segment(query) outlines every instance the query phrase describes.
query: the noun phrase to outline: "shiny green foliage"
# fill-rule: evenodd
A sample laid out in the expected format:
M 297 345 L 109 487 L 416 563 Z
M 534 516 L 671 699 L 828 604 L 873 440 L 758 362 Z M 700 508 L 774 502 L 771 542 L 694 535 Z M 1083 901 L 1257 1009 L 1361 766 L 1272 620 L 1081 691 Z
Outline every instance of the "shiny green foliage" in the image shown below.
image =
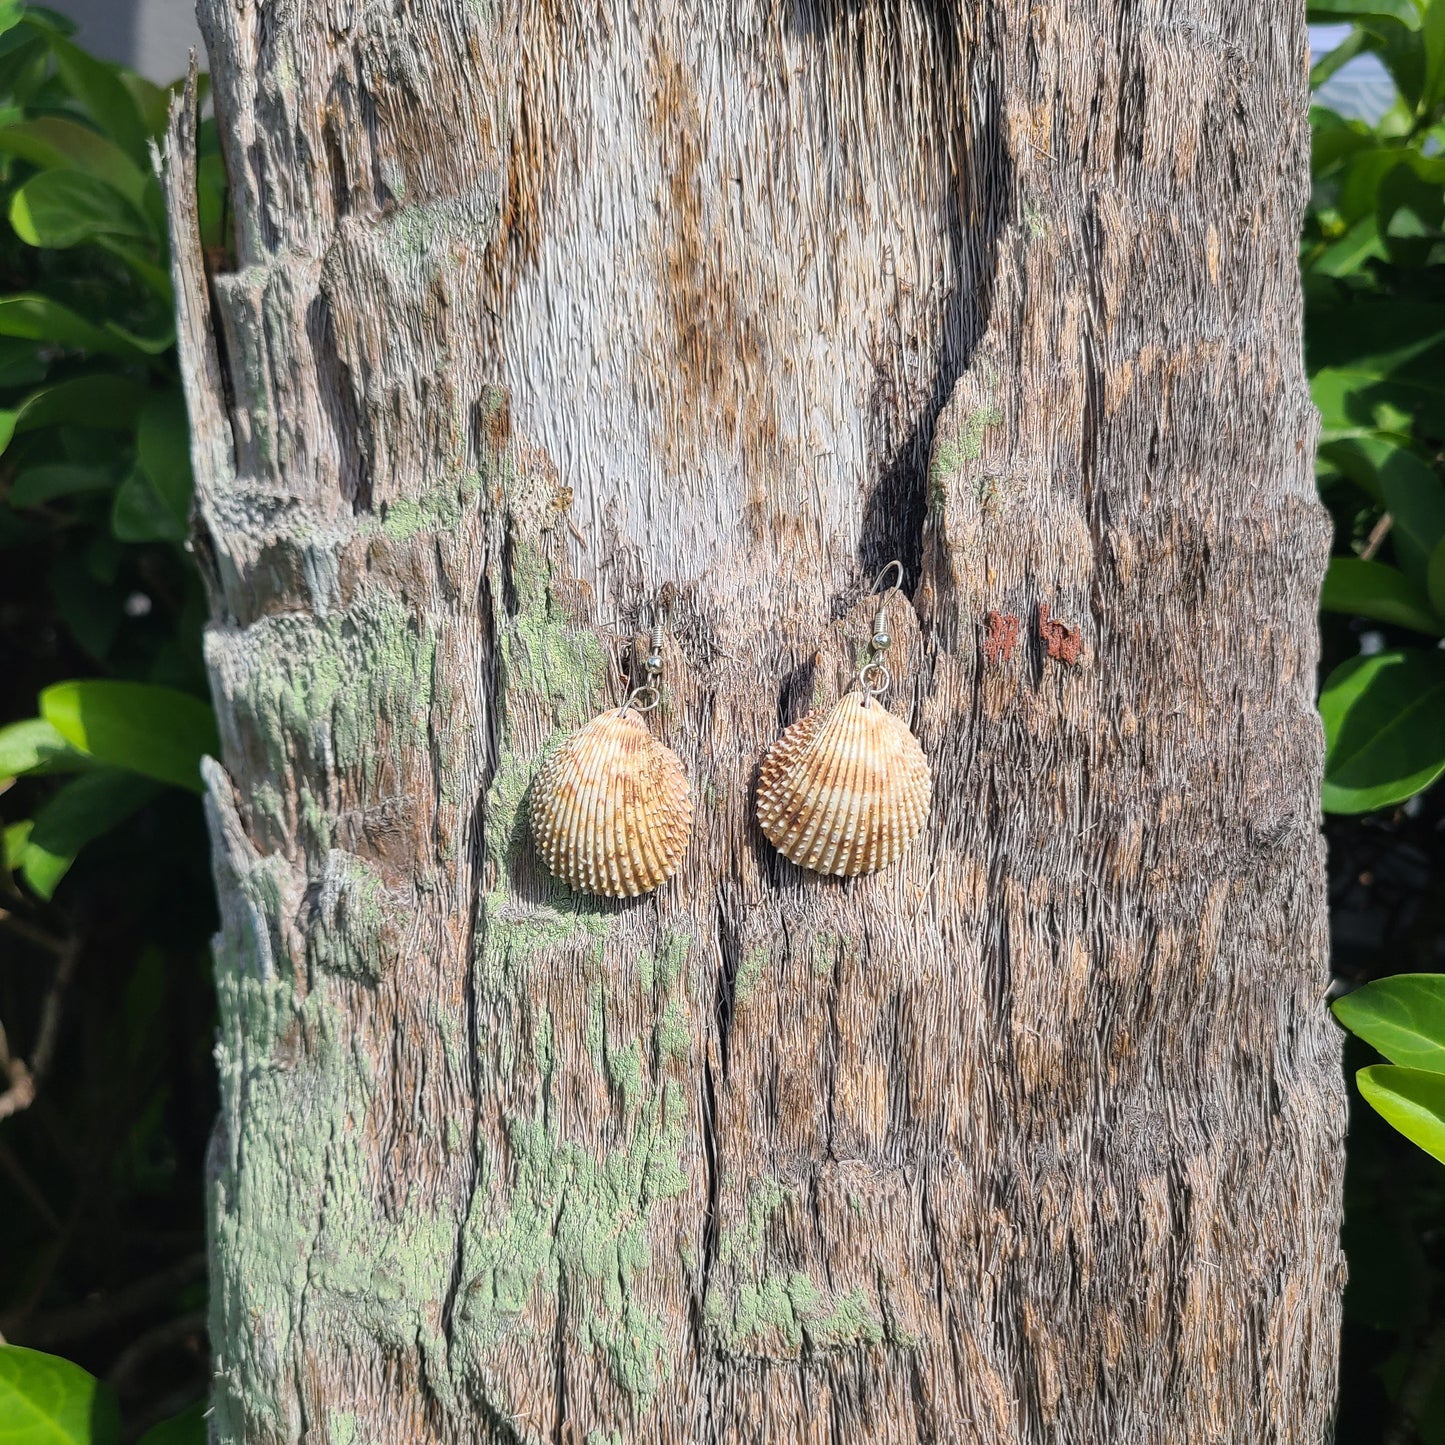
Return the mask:
M 1338 662 L 1323 682 L 1321 702 L 1327 737 L 1324 807 L 1331 812 L 1360 813 L 1400 804 L 1427 788 L 1445 771 L 1444 674 L 1437 640 L 1445 633 L 1445 477 L 1439 461 L 1445 438 L 1445 230 L 1445 0 L 1332 0 L 1310 6 L 1310 19 L 1350 25 L 1343 42 L 1314 66 L 1318 84 L 1360 55 L 1375 55 L 1386 68 L 1397 92 L 1394 106 L 1373 126 L 1317 105 L 1313 111 L 1313 189 L 1302 242 L 1307 346 L 1312 391 L 1322 421 L 1317 480 L 1335 522 L 1336 543 L 1321 602 L 1325 614 L 1351 619 L 1350 633 L 1326 627 L 1327 653 Z M 1382 633 L 1379 656 L 1360 660 L 1359 633 Z

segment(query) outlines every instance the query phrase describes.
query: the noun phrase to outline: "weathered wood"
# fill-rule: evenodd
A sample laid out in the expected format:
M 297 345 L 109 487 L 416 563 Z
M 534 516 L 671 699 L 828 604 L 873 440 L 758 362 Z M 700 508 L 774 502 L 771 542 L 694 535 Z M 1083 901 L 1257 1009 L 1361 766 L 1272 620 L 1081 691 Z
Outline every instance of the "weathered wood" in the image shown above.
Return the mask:
M 217 944 L 222 1100 L 211 1187 L 216 1441 L 556 1441 L 1319 1442 L 1333 1404 L 1343 1103 L 1325 985 L 1314 612 L 1327 538 L 1309 474 L 1315 423 L 1302 373 L 1295 237 L 1307 174 L 1304 8 L 1173 0 L 801 0 L 775 5 L 490 7 L 470 1 L 200 0 L 237 215 L 236 267 L 206 281 L 196 243 L 184 109 L 167 157 L 197 474 L 197 539 L 213 585 L 208 650 L 225 751 L 209 782 L 224 925 Z M 934 818 L 899 867 L 849 884 L 807 876 L 771 852 L 750 817 L 755 765 L 782 725 L 845 685 L 870 629 L 869 577 L 899 556 L 914 604 L 895 608 L 892 705 L 913 723 L 936 769 Z M 620 906 L 571 897 L 546 878 L 526 844 L 523 797 L 546 746 L 620 695 L 616 666 L 655 587 L 680 589 L 658 729 L 694 779 L 697 834 L 680 876 L 656 895 Z

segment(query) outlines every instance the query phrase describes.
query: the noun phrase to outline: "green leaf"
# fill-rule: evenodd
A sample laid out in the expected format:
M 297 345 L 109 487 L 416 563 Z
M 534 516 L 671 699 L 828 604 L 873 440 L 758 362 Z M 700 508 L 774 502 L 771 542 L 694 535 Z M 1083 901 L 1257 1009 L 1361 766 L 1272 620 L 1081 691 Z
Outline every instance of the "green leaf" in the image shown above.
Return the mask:
M 1445 632 L 1445 622 L 1434 613 L 1424 590 L 1395 568 L 1379 562 L 1355 557 L 1334 557 L 1330 560 L 1321 595 L 1321 609 L 1332 612 L 1360 616 L 1437 636 Z
M 1362 1096 L 1398 1131 L 1436 1159 L 1445 1163 L 1445 1074 L 1391 1065 L 1376 1065 L 1358 1071 L 1356 1080 Z
M 121 1432 L 119 1412 L 110 1391 L 77 1365 L 61 1358 L 18 1346 L 0 1345 L 0 1439 L 11 1445 L 117 1445 Z
M 94 577 L 86 555 L 73 548 L 60 552 L 49 565 L 47 582 L 50 599 L 57 614 L 81 648 L 99 662 L 106 659 L 123 620 L 114 590 Z
M 1321 413 L 1326 440 L 1372 432 L 1408 433 L 1417 426 L 1433 436 L 1445 436 L 1445 307 L 1434 304 L 1359 300 L 1356 304 L 1311 308 L 1307 321 L 1308 356 L 1314 400 Z
M 23 851 L 27 843 L 33 826 L 32 821 L 27 819 L 5 827 L 0 832 L 0 861 L 7 873 L 12 874 L 18 870 L 21 864 Z
M 103 470 L 60 463 L 31 467 L 17 475 L 8 496 L 11 506 L 19 508 L 34 506 L 65 496 L 109 490 L 115 485 L 115 477 Z
M 1355 222 L 1343 237 L 1327 245 L 1311 258 L 1309 264 L 1314 273 L 1338 278 L 1356 274 L 1369 260 L 1382 259 L 1387 255 L 1375 215 L 1368 215 Z
M 44 773 L 87 770 L 94 765 L 91 759 L 71 746 L 51 724 L 41 718 L 21 720 L 0 728 L 0 781 L 31 773 Z
M 21 19 L 24 13 L 24 5 L 23 0 L 0 0 L 0 36 L 11 30 Z
M 184 83 L 179 81 L 173 89 L 164 89 L 132 71 L 127 69 L 120 69 L 118 78 L 126 88 L 141 115 L 147 133 L 150 137 L 159 138 L 166 130 L 173 90 Z
M 1399 21 L 1413 31 L 1420 27 L 1420 17 L 1413 0 L 1310 0 L 1308 7 L 1309 23 L 1337 23 L 1343 21 L 1386 18 Z
M 188 522 L 193 489 L 189 425 L 184 399 L 177 390 L 153 396 L 140 414 L 137 429 L 137 460 L 170 512 L 180 523 L 183 535 Z
M 110 322 L 102 328 L 93 325 L 65 306 L 39 293 L 18 293 L 0 297 L 0 335 L 51 343 L 88 352 L 112 354 L 127 357 L 139 352 L 152 355 L 157 347 L 147 339 L 137 337 Z
M 9 212 L 10 223 L 19 238 L 29 246 L 62 249 L 105 236 L 147 240 L 151 235 L 145 222 L 113 188 L 79 171 L 48 170 L 35 175 L 13 194 Z
M 1335 1001 L 1332 1009 L 1339 1022 L 1394 1064 L 1445 1074 L 1445 975 L 1425 974 L 1403 974 L 1370 982 Z
M 143 168 L 149 165 L 149 134 L 136 101 L 122 81 L 117 68 L 97 59 L 67 40 L 56 39 L 51 46 L 60 77 L 70 92 L 87 110 L 103 132 L 115 141 Z
M 179 1415 L 157 1425 L 140 1438 L 138 1445 L 207 1445 L 206 1404 L 201 1400 Z
M 1311 107 L 1311 169 L 1316 177 L 1330 170 L 1337 162 L 1359 152 L 1376 148 L 1378 142 L 1373 132 L 1361 121 L 1344 117 L 1326 107 L 1316 105 Z M 1348 47 L 1342 46 L 1330 54 L 1332 58 Z M 1346 58 L 1350 58 L 1361 48 L 1357 44 Z
M 1325 772 L 1322 799 L 1325 812 L 1362 813 L 1402 802 L 1429 786 L 1445 769 L 1445 654 L 1435 649 L 1399 649 L 1351 659 L 1333 671 L 1321 690 L 1320 707 L 1326 734 Z
M 1418 28 L 1388 17 L 1372 17 L 1363 21 L 1372 38 L 1371 50 L 1380 58 L 1396 87 L 1401 100 L 1394 111 L 1383 118 L 1377 127 L 1382 133 L 1404 135 L 1410 132 L 1423 100 L 1427 72 L 1425 46 Z
M 1442 222 L 1445 218 L 1445 162 L 1411 153 L 1405 163 L 1395 167 L 1381 179 L 1378 197 L 1378 228 L 1385 241 L 1391 261 L 1403 268 L 1424 268 L 1429 264 L 1434 247 L 1440 239 Z
M 0 387 L 18 387 L 30 385 L 43 379 L 46 374 L 46 365 L 34 346 L 26 342 L 8 338 L 0 338 Z
M 83 846 L 115 828 L 158 794 L 159 786 L 148 779 L 119 769 L 107 768 L 84 774 L 64 784 L 37 813 L 21 857 L 20 872 L 28 884 L 41 898 L 50 899 Z
M 186 693 L 145 683 L 98 680 L 66 682 L 47 687 L 40 695 L 40 712 L 73 746 L 107 764 L 197 792 L 203 791 L 198 766 L 203 755 L 220 753 L 213 712 L 206 703 Z
M 1310 369 L 1344 366 L 1367 359 L 1373 370 L 1385 375 L 1413 365 L 1431 367 L 1445 345 L 1445 305 L 1376 299 L 1368 294 L 1349 302 L 1316 309 L 1309 318 L 1307 345 Z
M 1445 97 L 1445 6 L 1438 0 L 1428 0 L 1422 20 L 1422 35 L 1425 60 L 1425 76 L 1421 105 L 1426 112 L 1432 111 Z
M 144 213 L 149 177 L 115 143 L 79 122 L 54 115 L 0 127 L 0 153 L 15 155 L 40 168 L 60 168 L 80 171 L 110 185 L 132 205 Z
M 12 435 L 58 424 L 65 427 L 130 432 L 135 428 L 137 412 L 144 406 L 151 392 L 131 376 L 108 372 L 97 372 L 76 377 L 38 390 L 24 400 L 18 410 L 0 415 L 9 422 L 0 422 L 0 454 L 9 446 Z
M 169 271 L 146 255 L 132 243 L 109 236 L 96 236 L 96 244 L 123 262 L 149 290 L 164 302 L 168 311 L 173 305 L 173 287 Z
M 188 517 L 183 513 L 177 514 L 146 472 L 136 469 L 129 474 L 117 489 L 111 513 L 111 525 L 114 536 L 123 542 L 183 541 L 188 531 Z
M 1445 616 L 1445 541 L 1442 542 L 1431 555 L 1427 568 L 1426 581 L 1427 592 L 1433 608 L 1438 612 Z
M 1348 157 L 1338 178 L 1335 206 L 1344 221 L 1351 225 L 1363 219 L 1376 217 L 1381 189 L 1389 175 L 1406 164 L 1408 153 L 1397 145 L 1382 146 L 1375 144 L 1369 147 L 1357 150 Z
M 1430 558 L 1445 535 L 1445 485 L 1436 471 L 1412 451 L 1388 437 L 1369 435 L 1339 441 L 1322 450 L 1333 464 L 1377 498 L 1392 517 L 1391 543 L 1402 570 L 1423 590 L 1426 586 L 1426 574 Z

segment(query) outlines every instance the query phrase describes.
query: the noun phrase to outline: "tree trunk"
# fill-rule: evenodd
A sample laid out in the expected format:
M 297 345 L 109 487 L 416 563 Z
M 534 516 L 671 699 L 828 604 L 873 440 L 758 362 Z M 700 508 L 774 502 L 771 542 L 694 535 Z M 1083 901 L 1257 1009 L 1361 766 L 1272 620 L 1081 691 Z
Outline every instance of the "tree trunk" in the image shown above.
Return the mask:
M 196 536 L 212 592 L 208 653 L 225 748 L 208 776 L 223 926 L 216 945 L 221 1101 L 210 1182 L 215 1441 L 378 1442 L 1322 1442 L 1330 1429 L 1342 1264 L 1337 1241 L 1344 1116 L 1337 1039 L 1327 1016 L 1314 612 L 1328 535 L 1310 480 L 1315 421 L 1302 370 L 1295 241 L 1307 176 L 1305 11 L 1219 0 L 796 0 L 631 7 L 438 0 L 200 0 L 237 223 L 234 268 L 206 277 L 195 236 L 191 113 L 178 110 L 167 161 L 198 486 Z M 873 625 L 868 581 L 896 556 L 912 599 L 894 605 L 891 706 L 916 729 L 936 773 L 930 824 L 898 866 L 848 883 L 802 872 L 771 851 L 752 818 L 755 766 L 782 726 L 845 687 Z M 696 833 L 679 876 L 655 894 L 619 904 L 570 895 L 542 871 L 525 832 L 525 791 L 548 745 L 609 704 L 654 591 L 678 587 L 657 731 L 692 777 Z

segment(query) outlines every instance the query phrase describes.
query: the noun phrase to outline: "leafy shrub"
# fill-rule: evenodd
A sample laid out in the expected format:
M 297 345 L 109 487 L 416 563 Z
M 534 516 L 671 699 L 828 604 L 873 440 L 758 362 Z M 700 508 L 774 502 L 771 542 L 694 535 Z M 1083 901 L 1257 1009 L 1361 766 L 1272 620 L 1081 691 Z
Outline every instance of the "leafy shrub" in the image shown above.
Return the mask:
M 1400 1132 L 1438 1160 L 1445 1164 L 1445 974 L 1401 974 L 1369 983 L 1334 1002 L 1334 1014 L 1350 1031 L 1377 1050 L 1389 1061 L 1359 1070 L 1356 1081 L 1364 1098 Z
M 153 801 L 161 785 L 199 788 L 198 756 L 215 745 L 198 645 L 204 606 L 197 573 L 184 551 L 192 486 L 186 418 L 177 369 L 163 201 L 151 150 L 165 125 L 171 95 L 133 74 L 95 60 L 70 42 L 68 25 L 44 11 L 9 5 L 0 11 L 0 202 L 8 223 L 0 249 L 0 549 L 17 580 L 48 594 L 67 634 L 57 653 L 108 680 L 55 683 L 43 662 L 38 715 L 0 729 L 0 789 L 15 778 L 69 778 L 23 790 L 33 814 L 7 808 L 3 858 L 40 898 L 50 898 L 82 847 Z M 210 242 L 218 242 L 224 184 L 210 126 L 202 169 Z
M 1429 787 L 1445 770 L 1445 657 L 1436 642 L 1445 632 L 1445 485 L 1440 466 L 1445 416 L 1445 158 L 1439 155 L 1445 99 L 1445 0 L 1339 0 L 1311 7 L 1311 19 L 1351 22 L 1347 38 L 1314 68 L 1318 84 L 1361 54 L 1377 55 L 1396 85 L 1396 103 L 1374 126 L 1317 105 L 1313 111 L 1313 193 L 1303 240 L 1307 346 L 1313 393 L 1323 421 L 1317 480 L 1336 524 L 1336 546 L 1321 599 L 1324 610 L 1359 620 L 1381 633 L 1379 650 L 1347 656 L 1327 676 L 1320 695 L 1327 740 L 1324 807 L 1334 813 L 1360 813 L 1401 803 Z
M 0 939 L 8 958 L 0 976 L 0 1208 L 7 1244 L 0 1256 L 0 1336 L 21 1343 L 0 1346 L 0 1439 L 118 1441 L 120 1414 L 157 1445 L 205 1438 L 198 1413 L 158 1425 L 205 1389 L 202 1157 L 215 1103 L 209 1048 L 213 1011 L 204 947 L 214 923 L 196 760 L 216 746 L 200 648 L 205 599 L 186 543 L 191 487 L 188 438 L 177 370 L 164 212 L 150 147 L 164 129 L 171 93 L 80 51 L 58 15 L 0 2 L 0 593 L 0 719 L 21 719 L 0 728 Z M 221 244 L 224 178 L 209 124 L 200 158 L 207 245 Z

